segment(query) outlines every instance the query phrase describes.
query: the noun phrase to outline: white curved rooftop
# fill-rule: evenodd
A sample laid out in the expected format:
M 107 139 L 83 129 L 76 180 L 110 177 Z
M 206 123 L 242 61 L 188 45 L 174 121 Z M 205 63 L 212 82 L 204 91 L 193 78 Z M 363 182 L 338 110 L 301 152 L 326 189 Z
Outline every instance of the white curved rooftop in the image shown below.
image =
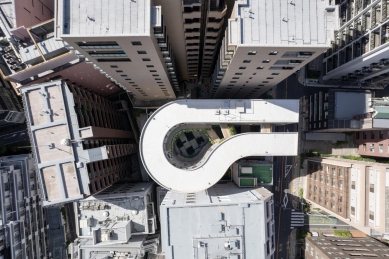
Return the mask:
M 218 124 L 222 123 L 233 124 L 260 124 L 264 123 L 279 124 L 297 123 L 299 119 L 299 100 L 179 100 L 167 104 L 158 109 L 148 120 L 143 129 L 140 142 L 140 155 L 145 168 L 148 173 L 155 181 L 166 189 L 189 193 L 201 191 L 210 187 L 220 180 L 231 164 L 242 157 L 255 156 L 297 156 L 298 137 L 297 133 L 248 133 L 235 135 L 225 140 L 212 150 L 207 159 L 197 168 L 190 170 L 180 169 L 170 163 L 164 153 L 164 145 L 171 143 L 165 143 L 170 130 L 180 124 Z

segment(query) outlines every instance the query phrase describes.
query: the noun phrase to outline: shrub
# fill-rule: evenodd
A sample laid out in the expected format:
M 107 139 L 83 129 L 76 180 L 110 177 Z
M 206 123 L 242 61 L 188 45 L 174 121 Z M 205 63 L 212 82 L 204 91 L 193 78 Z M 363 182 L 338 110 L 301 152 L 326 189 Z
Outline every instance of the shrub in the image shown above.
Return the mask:
M 334 230 L 334 235 L 338 237 L 351 237 L 351 233 L 349 231 L 343 230 Z

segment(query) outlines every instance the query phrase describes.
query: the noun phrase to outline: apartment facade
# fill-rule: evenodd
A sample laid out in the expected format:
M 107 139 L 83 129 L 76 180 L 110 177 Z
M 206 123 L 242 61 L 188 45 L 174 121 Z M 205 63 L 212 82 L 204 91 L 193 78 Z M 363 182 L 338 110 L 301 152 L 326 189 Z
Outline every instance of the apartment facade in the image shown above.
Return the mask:
M 354 143 L 358 145 L 358 154 L 362 156 L 389 157 L 389 130 L 366 130 L 368 131 L 355 132 L 353 137 L 354 139 Z
M 161 233 L 162 249 L 167 259 L 176 258 L 200 258 L 205 253 L 212 258 L 223 258 L 246 259 L 259 257 L 264 258 L 274 258 L 275 242 L 273 194 L 264 188 L 248 189 L 244 192 L 232 183 L 223 184 L 217 184 L 206 190 L 195 193 L 181 193 L 170 191 L 166 194 L 159 209 L 161 216 Z
M 1 157 L 0 162 L 0 202 L 1 206 L 0 213 L 0 259 L 39 258 L 50 258 L 48 250 L 48 227 L 45 212 L 41 203 L 40 193 L 36 169 L 32 155 L 17 155 L 15 156 Z
M 276 2 L 269 0 L 254 1 L 240 0 L 235 2 L 231 17 L 228 21 L 227 27 L 212 80 L 211 93 L 211 98 L 257 98 L 270 89 L 320 55 L 329 48 L 332 38 L 332 31 L 337 28 L 336 18 L 338 9 L 328 1 L 315 1 L 305 6 L 304 1 L 282 2 Z
M 339 30 L 334 33 L 334 39 L 331 43 L 331 47 L 326 53 L 323 63 L 323 82 L 337 85 L 349 85 L 357 88 L 361 87 L 372 88 L 384 88 L 388 82 L 387 78 L 389 70 L 389 57 L 388 32 L 389 26 L 388 13 L 389 7 L 386 0 L 359 0 L 357 1 L 340 1 L 339 8 Z
M 314 259 L 318 258 L 325 259 L 350 258 L 385 258 L 389 257 L 389 250 L 387 246 L 380 242 L 374 239 L 369 237 L 349 238 L 329 237 L 322 236 L 318 237 L 307 237 L 305 240 L 305 259 Z
M 159 235 L 155 234 L 157 229 L 156 218 L 156 214 L 154 210 L 154 198 L 153 183 L 147 182 L 132 183 L 126 182 L 121 182 L 113 185 L 100 193 L 78 202 L 76 215 L 79 215 L 78 219 L 77 232 L 78 238 L 70 245 L 68 250 L 71 259 L 84 259 L 93 258 L 97 254 L 102 258 L 136 258 L 143 259 L 147 253 L 151 254 L 156 253 L 159 243 Z
M 371 236 L 381 236 L 389 233 L 389 226 L 388 217 L 389 209 L 388 205 L 389 189 L 389 170 L 385 164 L 373 163 L 343 159 L 329 158 L 309 158 L 307 162 L 309 175 L 306 187 L 308 191 L 306 198 L 312 203 L 313 207 L 317 207 L 334 216 L 348 223 L 359 230 Z
M 22 87 L 21 89 L 34 156 L 38 167 L 37 171 L 42 188 L 43 206 L 54 206 L 81 199 L 108 187 L 121 178 L 138 179 L 139 167 L 136 156 L 137 148 L 133 135 L 129 128 L 127 113 L 119 111 L 126 105 L 121 102 L 113 102 L 76 85 L 67 84 L 63 81 L 55 81 L 37 85 Z
M 87 62 L 117 85 L 131 93 L 136 99 L 143 100 L 176 99 L 176 92 L 180 91 L 178 75 L 176 74 L 175 63 L 162 15 L 161 6 L 154 6 L 153 1 L 128 1 L 122 0 L 111 6 L 111 2 L 107 0 L 91 1 L 71 0 L 73 1 L 56 0 L 57 15 L 55 19 L 56 28 L 55 35 L 68 43 L 72 49 L 76 50 L 81 58 L 86 58 Z M 107 10 L 107 14 L 102 15 L 101 10 Z M 82 15 L 80 13 L 86 14 L 86 18 Z

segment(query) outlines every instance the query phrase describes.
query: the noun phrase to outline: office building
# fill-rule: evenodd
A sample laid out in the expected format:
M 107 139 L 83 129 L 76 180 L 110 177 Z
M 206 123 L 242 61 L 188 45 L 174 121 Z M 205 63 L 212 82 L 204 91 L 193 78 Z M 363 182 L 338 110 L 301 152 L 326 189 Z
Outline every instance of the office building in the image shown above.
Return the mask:
M 389 248 L 382 243 L 374 239 L 361 234 L 357 232 L 351 232 L 351 237 L 346 238 L 342 237 L 331 236 L 309 237 L 305 238 L 305 259 L 314 259 L 318 258 L 325 259 L 352 258 L 389 258 Z
M 153 184 L 149 182 L 142 182 L 136 183 L 123 182 L 117 183 L 103 191 L 88 198 L 78 202 L 78 209 L 76 213 L 78 216 L 77 232 L 78 238 L 69 247 L 68 251 L 72 259 L 107 258 L 115 258 L 144 259 L 146 253 L 156 253 L 159 242 L 159 235 L 155 234 L 156 228 L 156 215 L 154 209 L 154 201 Z
M 138 1 L 121 0 L 112 5 L 112 1 L 106 0 L 91 1 L 77 0 L 66 1 L 56 1 L 56 13 L 58 14 L 55 18 L 56 27 L 55 36 L 62 39 L 68 43 L 70 47 L 78 52 L 80 57 L 87 59 L 87 63 L 93 64 L 94 68 L 100 71 L 114 82 L 131 93 L 136 99 L 141 100 L 175 99 L 180 89 L 178 76 L 176 72 L 173 54 L 165 28 L 160 6 L 155 6 L 152 0 Z
M 181 193 L 169 191 L 166 195 L 160 207 L 161 219 L 161 235 L 162 249 L 167 259 L 178 258 L 202 258 L 205 253 L 210 258 L 232 258 L 236 259 L 263 258 L 274 258 L 275 244 L 273 194 L 264 188 L 242 190 L 230 182 L 223 184 L 217 184 L 204 191 L 193 193 Z
M 108 187 L 120 179 L 125 177 L 137 179 L 139 172 L 139 168 L 136 155 L 137 149 L 133 135 L 129 130 L 128 116 L 122 102 L 113 102 L 76 85 L 68 84 L 63 81 L 54 81 L 46 83 L 23 87 L 21 89 L 34 156 L 38 167 L 37 171 L 42 187 L 43 206 L 57 205 L 81 199 Z
M 180 100 L 171 102 L 152 114 L 144 126 L 140 141 L 140 155 L 145 169 L 151 178 L 166 189 L 188 193 L 201 191 L 207 189 L 219 181 L 231 165 L 236 161 L 244 157 L 255 156 L 272 156 L 297 155 L 298 134 L 290 132 L 271 132 L 271 125 L 279 124 L 297 123 L 299 119 L 299 100 Z M 235 124 L 244 125 L 254 124 L 260 127 L 261 132 L 248 132 L 244 134 L 235 135 L 227 127 Z M 211 125 L 220 125 L 222 136 L 216 135 Z M 284 143 L 289 143 L 285 147 Z
M 339 30 L 334 32 L 334 39 L 331 44 L 331 48 L 327 51 L 323 61 L 323 84 L 344 85 L 348 85 L 358 88 L 363 87 L 371 89 L 376 88 L 382 88 L 386 86 L 388 82 L 387 78 L 389 74 L 389 26 L 388 13 L 389 7 L 387 1 L 383 0 L 360 0 L 356 1 L 340 1 L 339 8 Z
M 205 83 L 209 83 L 215 64 L 222 37 L 227 11 L 226 1 L 179 0 L 168 1 L 160 0 L 155 0 L 155 5 L 161 5 L 167 32 L 169 36 L 172 48 L 179 73 L 182 79 L 194 83 L 200 82 Z
M 261 0 L 257 1 L 239 0 L 235 4 L 229 20 L 212 80 L 210 92 L 210 98 L 257 98 L 320 55 L 328 49 L 333 39 L 333 32 L 337 27 L 337 7 L 330 4 L 330 0 L 320 1 L 305 1 L 301 0 L 285 1 Z
M 307 191 L 306 198 L 312 203 L 313 207 L 318 208 L 340 219 L 368 235 L 381 237 L 381 236 L 389 233 L 389 208 L 387 205 L 387 200 L 389 196 L 389 175 L 388 166 L 383 164 L 333 158 L 309 158 L 307 161 L 308 168 L 307 183 L 306 187 Z
M 39 187 L 35 164 L 31 155 L 15 155 L 17 156 L 0 157 L 0 201 L 1 205 L 0 214 L 0 259 L 39 258 L 50 258 L 48 250 L 48 239 L 47 232 L 48 226 L 39 195 Z
M 21 124 L 25 121 L 25 117 L 23 111 L 23 109 L 11 87 L 6 81 L 1 78 L 0 81 L 0 128 L 8 126 Z

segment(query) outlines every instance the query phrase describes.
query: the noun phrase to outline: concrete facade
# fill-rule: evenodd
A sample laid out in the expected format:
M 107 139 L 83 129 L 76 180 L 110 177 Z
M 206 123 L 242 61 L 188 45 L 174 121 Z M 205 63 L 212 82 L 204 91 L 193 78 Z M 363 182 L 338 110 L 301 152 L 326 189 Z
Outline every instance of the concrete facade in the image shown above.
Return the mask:
M 159 242 L 159 235 L 155 234 L 156 228 L 156 214 L 154 210 L 154 200 L 153 183 L 144 182 L 136 183 L 122 182 L 116 184 L 97 194 L 78 202 L 78 210 L 75 215 L 78 215 L 77 230 L 78 238 L 69 247 L 70 259 L 109 258 L 126 258 L 137 259 L 135 258 L 144 259 L 146 253 L 156 253 Z
M 270 156 L 297 155 L 297 147 L 298 137 L 297 133 L 280 133 L 260 132 L 238 134 L 208 146 L 201 154 L 195 162 L 191 163 L 177 159 L 176 153 L 172 149 L 179 133 L 186 129 L 203 132 L 212 138 L 209 132 L 210 125 L 225 124 L 238 124 L 243 125 L 252 124 L 269 126 L 270 125 L 294 123 L 298 122 L 299 105 L 297 100 L 182 100 L 169 103 L 160 108 L 150 116 L 143 129 L 140 141 L 140 156 L 147 173 L 160 185 L 166 189 L 184 192 L 196 192 L 209 188 L 221 179 L 227 170 L 236 160 L 250 156 Z M 284 143 L 290 143 L 286 147 Z
M 109 0 L 90 1 L 70 0 L 55 0 L 57 13 L 55 37 L 64 39 L 72 48 L 78 52 L 80 57 L 87 58 L 87 63 L 93 64 L 93 67 L 122 88 L 132 93 L 135 98 L 141 100 L 175 99 L 179 86 L 172 52 L 164 24 L 160 6 L 155 6 L 151 0 L 135 2 L 121 0 L 115 4 L 113 8 L 108 7 Z M 100 15 L 103 9 L 109 12 L 105 15 Z M 86 14 L 86 18 L 81 13 Z M 126 25 L 131 22 L 131 26 Z
M 337 26 L 336 19 L 337 15 L 336 6 L 330 4 L 330 1 L 308 1 L 300 0 L 291 2 L 267 0 L 255 1 L 240 0 L 235 2 L 231 17 L 228 21 L 227 29 L 222 44 L 219 56 L 212 80 L 211 93 L 211 98 L 257 98 L 286 78 L 307 64 L 328 49 L 333 38 L 333 31 Z
M 388 220 L 389 210 L 389 179 L 388 181 L 389 173 L 388 167 L 384 164 L 372 163 L 350 160 L 331 158 L 309 158 L 308 163 L 314 165 L 313 169 L 308 169 L 316 172 L 307 181 L 308 194 L 307 198 L 313 205 L 338 218 L 348 223 L 357 229 L 369 235 L 381 237 L 389 232 L 389 224 Z M 323 182 L 329 180 L 324 184 L 320 182 L 320 176 L 323 176 Z M 339 170 L 342 170 L 342 178 L 339 174 Z M 318 186 L 316 193 L 313 186 Z M 308 189 L 311 183 L 313 189 Z M 327 196 L 324 191 L 329 191 Z M 323 192 L 320 196 L 320 188 Z M 341 203 L 339 200 L 342 194 Z M 328 166 L 328 174 L 326 171 Z M 309 196 L 311 192 L 312 196 Z
M 132 133 L 128 131 L 127 113 L 117 112 L 122 102 L 114 103 L 74 85 L 68 85 L 63 81 L 54 81 L 38 85 L 28 86 L 21 88 L 34 155 L 38 166 L 44 206 L 56 205 L 81 199 L 86 195 L 90 195 L 108 187 L 120 179 L 126 177 L 132 177 L 134 168 L 138 168 L 136 155 L 137 149 Z
M 33 159 L 31 155 L 15 155 L 17 156 L 0 157 L 0 227 L 0 259 L 15 259 L 24 258 L 28 259 L 37 258 L 50 258 L 48 247 L 49 240 L 47 234 L 48 225 L 46 220 L 46 216 L 42 206 L 38 181 L 37 171 Z
M 161 218 L 161 233 L 162 249 L 167 259 L 180 258 L 204 258 L 204 253 L 209 258 L 238 258 L 242 259 L 261 258 L 267 259 L 274 258 L 275 242 L 273 195 L 267 190 L 263 188 L 242 190 L 230 182 L 216 185 L 206 190 L 195 193 L 180 193 L 169 191 L 163 200 L 160 208 Z

